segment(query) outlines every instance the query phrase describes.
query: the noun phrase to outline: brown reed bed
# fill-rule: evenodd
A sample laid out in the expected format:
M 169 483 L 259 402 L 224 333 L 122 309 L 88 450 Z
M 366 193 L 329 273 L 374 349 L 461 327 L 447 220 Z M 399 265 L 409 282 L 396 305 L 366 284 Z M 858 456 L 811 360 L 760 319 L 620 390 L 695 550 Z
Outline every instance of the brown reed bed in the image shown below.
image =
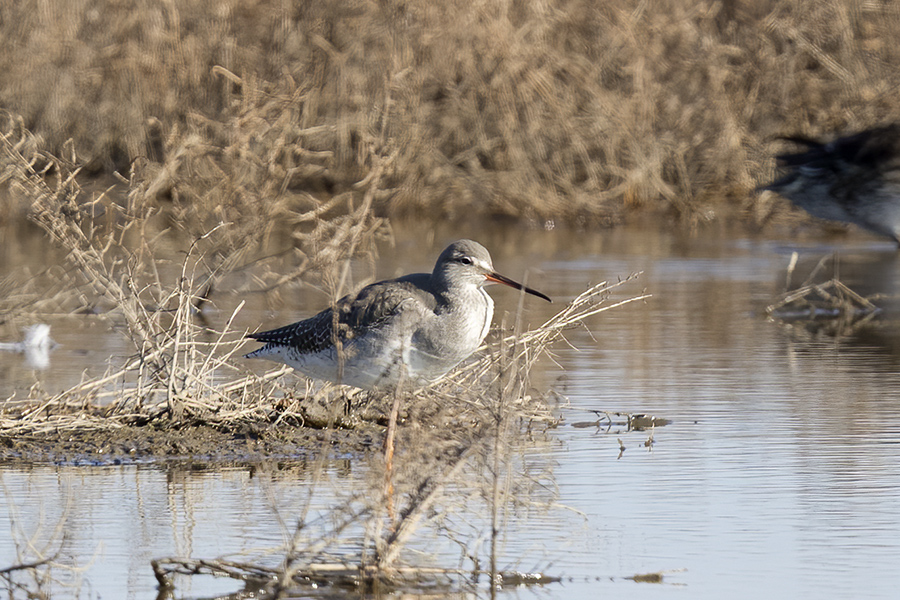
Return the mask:
M 268 1 L 74 1 L 63 3 L 7 3 L 0 7 L 0 37 L 7 41 L 0 63 L 0 106 L 19 114 L 48 150 L 92 172 L 132 173 L 145 198 L 166 198 L 209 214 L 202 230 L 230 207 L 254 214 L 282 216 L 283 196 L 292 194 L 319 213 L 347 210 L 345 193 L 377 171 L 382 184 L 371 200 L 376 214 L 412 213 L 429 218 L 478 214 L 590 224 L 614 222 L 648 210 L 698 223 L 739 212 L 754 223 L 785 215 L 785 203 L 749 193 L 774 173 L 772 138 L 782 134 L 815 134 L 870 125 L 899 118 L 900 11 L 891 3 L 670 0 L 659 2 L 567 0 L 489 4 L 458 0 L 420 3 L 339 1 L 296 4 Z M 332 203 L 318 203 L 303 194 L 333 197 Z

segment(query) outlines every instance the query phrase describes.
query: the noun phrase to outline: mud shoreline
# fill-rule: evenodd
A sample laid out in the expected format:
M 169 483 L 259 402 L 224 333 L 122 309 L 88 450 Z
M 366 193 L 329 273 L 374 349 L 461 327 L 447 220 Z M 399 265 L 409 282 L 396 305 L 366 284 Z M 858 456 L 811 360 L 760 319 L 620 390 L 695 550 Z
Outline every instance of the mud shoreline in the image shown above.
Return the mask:
M 98 466 L 169 463 L 189 463 L 200 468 L 205 465 L 218 468 L 225 464 L 253 464 L 270 461 L 306 461 L 324 450 L 339 456 L 361 453 L 380 444 L 381 435 L 375 426 L 354 430 L 337 428 L 325 430 L 282 425 L 278 427 L 248 426 L 229 433 L 207 425 L 164 429 L 148 426 L 138 426 L 107 429 L 86 428 L 28 435 L 0 435 L 0 465 L 41 465 Z

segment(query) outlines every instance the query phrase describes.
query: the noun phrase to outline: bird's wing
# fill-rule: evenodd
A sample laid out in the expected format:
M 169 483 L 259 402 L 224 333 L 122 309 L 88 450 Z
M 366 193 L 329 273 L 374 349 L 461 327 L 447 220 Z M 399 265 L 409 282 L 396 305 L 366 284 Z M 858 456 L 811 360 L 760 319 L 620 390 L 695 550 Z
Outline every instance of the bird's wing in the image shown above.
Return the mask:
M 900 125 L 892 124 L 885 126 L 867 130 L 851 135 L 837 138 L 827 143 L 800 136 L 785 136 L 780 139 L 805 146 L 806 150 L 799 152 L 781 154 L 776 157 L 782 167 L 791 167 L 815 170 L 836 170 L 847 164 L 865 166 L 872 166 L 896 155 L 900 149 Z
M 248 334 L 249 338 L 270 344 L 292 346 L 302 353 L 316 353 L 332 347 L 337 339 L 344 343 L 365 333 L 372 328 L 383 327 L 402 312 L 411 318 L 434 308 L 428 301 L 434 302 L 432 296 L 419 293 L 419 282 L 415 276 L 407 276 L 400 279 L 375 283 L 365 287 L 357 293 L 348 295 L 337 301 L 333 307 L 324 310 L 311 318 L 269 331 Z
M 833 170 L 840 175 L 831 187 L 831 194 L 852 213 L 856 211 L 858 202 L 856 199 L 863 189 L 872 194 L 885 181 L 897 181 L 897 173 L 900 168 L 900 127 L 896 124 L 869 130 L 844 138 L 840 138 L 829 144 L 836 165 Z
M 333 345 L 333 311 L 329 308 L 308 319 L 275 329 L 263 332 L 249 333 L 247 337 L 262 342 L 279 346 L 293 346 L 303 353 L 314 353 L 324 350 Z
M 342 312 L 340 321 L 352 331 L 364 332 L 374 327 L 382 327 L 402 313 L 409 318 L 421 318 L 426 311 L 433 311 L 435 302 L 433 296 L 422 292 L 420 284 L 416 274 L 393 280 L 372 284 L 364 288 L 354 297 L 348 296 L 341 300 L 336 308 Z
M 855 163 L 871 166 L 882 166 L 895 163 L 900 155 L 900 124 L 893 124 L 864 132 L 848 139 L 848 150 L 853 151 L 853 158 Z

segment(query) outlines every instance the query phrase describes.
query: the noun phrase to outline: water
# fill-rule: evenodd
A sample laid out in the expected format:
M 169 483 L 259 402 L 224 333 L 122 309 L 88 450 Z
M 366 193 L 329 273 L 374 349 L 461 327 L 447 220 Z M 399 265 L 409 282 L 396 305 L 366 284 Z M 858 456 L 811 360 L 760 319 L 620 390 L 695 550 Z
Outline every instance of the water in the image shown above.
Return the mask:
M 505 592 L 505 597 L 749 598 L 764 597 L 893 598 L 900 541 L 900 338 L 895 295 L 900 260 L 891 245 L 855 236 L 817 245 L 707 233 L 692 238 L 647 230 L 622 229 L 591 234 L 512 230 L 465 232 L 491 248 L 496 269 L 518 280 L 527 269 L 528 284 L 564 301 L 594 282 L 644 271 L 637 281 L 615 292 L 622 298 L 647 290 L 653 298 L 603 313 L 589 323 L 594 338 L 580 329 L 568 333 L 574 349 L 560 344 L 555 355 L 564 372 L 551 365 L 537 378 L 563 395 L 562 425 L 522 447 L 527 460 L 550 472 L 548 486 L 558 489 L 555 508 L 518 512 L 505 533 L 504 566 L 565 576 L 562 584 Z M 153 598 L 157 594 L 149 563 L 152 557 L 241 555 L 279 546 L 290 534 L 295 512 L 311 489 L 309 471 L 300 464 L 286 468 L 214 466 L 199 471 L 177 464 L 97 467 L 46 466 L 0 467 L 0 529 L 45 539 L 60 520 L 66 533 L 59 562 L 89 566 L 80 574 L 63 574 L 58 597 L 75 594 L 62 584 L 80 583 L 81 597 Z M 765 320 L 764 309 L 784 290 L 790 254 L 800 252 L 793 285 L 797 285 L 822 257 L 838 251 L 841 280 L 862 294 L 885 294 L 878 328 L 838 340 Z M 59 386 L 128 349 L 120 334 L 101 324 L 67 318 L 52 322 L 54 337 L 62 343 L 45 371 L 28 370 L 19 355 L 0 355 L 4 386 L 21 391 L 37 379 L 46 387 Z M 427 233 L 399 227 L 397 248 L 384 250 L 377 276 L 386 277 L 411 269 L 428 270 L 440 250 L 458 232 Z M 328 463 L 312 507 L 322 510 L 365 477 L 366 462 L 343 457 Z M 652 431 L 572 425 L 597 419 L 593 411 L 647 413 L 671 422 Z M 237 326 L 274 325 L 308 314 L 308 304 L 325 301 L 307 297 L 270 315 L 262 303 L 249 305 Z M 240 586 L 226 580 L 180 579 L 177 596 L 200 597 L 236 591 Z M 499 312 L 513 310 L 517 299 L 513 290 L 493 289 Z M 0 537 L 0 567 L 15 563 L 15 544 Z M 535 323 L 560 307 L 532 303 L 527 317 Z M 627 577 L 664 571 L 663 584 L 636 583 Z M 98 341 L 88 347 L 82 342 L 87 331 Z M 421 240 L 433 240 L 425 253 Z

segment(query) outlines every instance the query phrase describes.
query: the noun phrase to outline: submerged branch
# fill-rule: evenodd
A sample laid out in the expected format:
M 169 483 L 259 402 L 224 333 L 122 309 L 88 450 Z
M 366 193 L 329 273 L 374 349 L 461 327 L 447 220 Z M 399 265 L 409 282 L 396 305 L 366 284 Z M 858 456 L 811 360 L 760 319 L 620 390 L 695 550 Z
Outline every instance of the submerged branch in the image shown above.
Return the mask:
M 370 589 L 374 583 L 399 588 L 420 585 L 430 586 L 465 583 L 469 584 L 490 573 L 485 571 L 430 567 L 395 567 L 388 569 L 360 566 L 351 562 L 321 562 L 307 565 L 293 573 L 292 583 L 297 586 L 326 585 L 337 588 Z M 278 570 L 264 567 L 251 563 L 243 563 L 214 559 L 202 559 L 164 558 L 150 561 L 160 589 L 173 589 L 172 577 L 176 575 L 209 575 L 232 578 L 262 587 L 272 582 L 278 575 Z M 543 585 L 559 582 L 562 578 L 541 573 L 526 573 L 515 571 L 501 571 L 497 573 L 501 585 Z

